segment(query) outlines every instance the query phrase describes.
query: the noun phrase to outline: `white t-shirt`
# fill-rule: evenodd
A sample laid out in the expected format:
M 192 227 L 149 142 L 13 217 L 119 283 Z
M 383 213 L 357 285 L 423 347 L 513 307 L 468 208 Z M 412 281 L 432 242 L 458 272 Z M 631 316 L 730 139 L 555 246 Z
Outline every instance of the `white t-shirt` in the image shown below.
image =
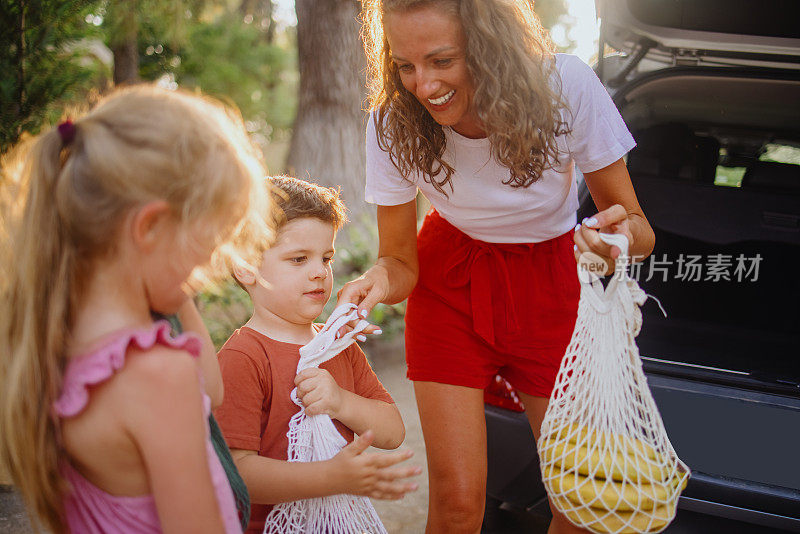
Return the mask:
M 451 128 L 444 127 L 446 143 L 443 159 L 455 169 L 451 179 L 453 190 L 446 186 L 447 196 L 439 192 L 419 174 L 405 180 L 378 145 L 373 116 L 368 119 L 366 138 L 366 178 L 365 197 L 367 202 L 388 206 L 403 204 L 414 199 L 419 188 L 446 220 L 474 239 L 497 243 L 519 243 L 540 242 L 562 235 L 575 226 L 578 203 L 574 165 L 585 173 L 600 169 L 618 160 L 635 146 L 635 142 L 608 94 L 590 67 L 574 55 L 556 54 L 556 69 L 561 78 L 564 100 L 572 113 L 561 112 L 572 133 L 555 138 L 559 154 L 559 164 L 553 169 L 545 170 L 537 181 L 525 188 L 502 184 L 510 178 L 509 170 L 492 159 L 488 138 L 472 139 L 461 136 Z

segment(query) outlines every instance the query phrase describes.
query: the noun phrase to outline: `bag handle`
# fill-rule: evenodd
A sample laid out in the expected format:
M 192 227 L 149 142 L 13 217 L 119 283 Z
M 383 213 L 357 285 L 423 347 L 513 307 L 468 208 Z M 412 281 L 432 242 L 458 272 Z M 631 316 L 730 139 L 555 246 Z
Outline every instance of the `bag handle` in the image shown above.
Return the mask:
M 621 250 L 620 257 L 628 255 L 629 242 L 627 238 L 624 234 L 616 234 L 604 233 L 600 232 L 599 235 L 600 239 L 606 243 L 613 246 L 617 246 Z
M 615 262 L 615 271 L 606 289 L 606 294 L 610 296 L 616 289 L 618 282 L 626 276 L 629 261 L 628 256 L 629 242 L 626 236 L 622 234 L 609 234 L 600 232 L 599 236 L 602 241 L 609 245 L 618 247 L 621 251 Z
M 618 283 L 626 277 L 627 271 L 629 242 L 626 236 L 622 234 L 613 234 L 600 232 L 599 237 L 605 243 L 612 246 L 616 246 L 620 249 L 620 253 L 615 262 L 615 271 L 605 290 L 596 275 L 588 273 L 591 278 L 589 282 L 584 282 L 580 264 L 577 267 L 579 274 L 579 278 L 584 283 L 588 284 L 589 293 L 592 297 L 593 303 L 595 307 L 599 311 L 604 312 L 608 310 L 607 300 L 616 291 Z
M 317 367 L 321 364 L 329 360 L 344 350 L 356 341 L 355 337 L 372 324 L 358 316 L 358 307 L 350 303 L 344 303 L 335 308 L 323 327 L 309 343 L 300 348 L 301 357 L 298 363 L 297 372 L 313 367 Z M 356 326 L 341 337 L 337 336 L 339 328 L 352 321 L 357 321 Z

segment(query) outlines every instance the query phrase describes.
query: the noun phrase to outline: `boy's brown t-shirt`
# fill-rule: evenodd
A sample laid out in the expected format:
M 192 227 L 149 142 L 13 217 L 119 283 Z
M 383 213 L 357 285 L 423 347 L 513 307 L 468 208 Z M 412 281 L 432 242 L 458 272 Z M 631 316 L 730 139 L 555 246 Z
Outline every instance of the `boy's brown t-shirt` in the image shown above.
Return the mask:
M 288 439 L 287 434 L 290 419 L 300 408 L 289 399 L 294 383 L 301 345 L 276 341 L 248 327 L 243 327 L 234 332 L 218 353 L 224 386 L 224 399 L 222 405 L 215 410 L 214 414 L 230 448 L 258 451 L 258 455 L 280 460 L 287 460 Z M 344 351 L 320 366 L 331 374 L 340 387 L 363 397 L 393 403 L 393 400 L 378 379 L 357 344 L 353 344 Z M 250 521 L 247 532 L 261 533 L 271 505 L 252 504 Z M 353 432 L 334 418 L 334 425 L 349 443 L 354 437 Z

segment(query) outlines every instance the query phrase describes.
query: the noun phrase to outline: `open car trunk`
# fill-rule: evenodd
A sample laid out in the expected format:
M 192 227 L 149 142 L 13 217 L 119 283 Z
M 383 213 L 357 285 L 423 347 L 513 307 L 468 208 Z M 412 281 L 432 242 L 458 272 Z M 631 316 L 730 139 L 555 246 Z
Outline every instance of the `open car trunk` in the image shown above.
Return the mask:
M 601 39 L 617 50 L 624 52 L 635 63 L 644 57 L 652 63 L 671 65 L 689 64 L 698 65 L 720 65 L 757 66 L 800 69 L 800 31 L 796 22 L 800 16 L 800 5 L 794 0 L 760 0 L 756 2 L 749 0 L 596 0 L 598 15 L 602 20 Z
M 618 93 L 617 102 L 639 146 L 629 154 L 628 165 L 639 201 L 656 232 L 655 254 L 636 270 L 643 289 L 659 298 L 669 316 L 665 318 L 656 306 L 648 306 L 639 345 L 642 354 L 669 361 L 733 371 L 790 394 L 800 394 L 800 309 L 792 300 L 800 294 L 800 86 L 800 74 L 772 78 L 760 73 L 721 76 L 715 70 L 683 68 L 642 79 Z M 775 161 L 776 156 L 795 163 Z
M 637 340 L 651 388 L 676 451 L 693 470 L 693 476 L 680 504 L 682 508 L 800 532 L 800 464 L 797 460 L 800 423 L 800 255 L 800 72 L 791 70 L 673 67 L 639 77 L 616 90 L 615 101 L 638 144 L 628 156 L 628 168 L 640 203 L 656 233 L 655 251 L 633 271 L 643 290 L 659 299 L 668 317 L 652 301 L 643 306 L 643 328 Z M 584 190 L 580 216 L 587 216 L 595 209 Z

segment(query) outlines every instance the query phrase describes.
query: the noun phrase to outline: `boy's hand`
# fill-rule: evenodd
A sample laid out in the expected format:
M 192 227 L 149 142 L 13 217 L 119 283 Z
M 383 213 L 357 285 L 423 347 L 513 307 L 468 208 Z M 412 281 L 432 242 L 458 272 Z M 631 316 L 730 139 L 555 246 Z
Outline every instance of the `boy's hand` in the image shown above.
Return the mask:
M 307 415 L 316 415 L 324 413 L 336 420 L 341 410 L 344 398 L 342 391 L 332 376 L 327 370 L 318 368 L 310 368 L 302 371 L 297 375 L 294 382 L 297 389 L 297 395 L 303 404 Z
M 421 468 L 417 466 L 403 467 L 392 467 L 413 456 L 413 451 L 409 450 L 387 453 L 364 453 L 373 441 L 373 431 L 367 431 L 342 449 L 330 462 L 331 485 L 335 487 L 338 493 L 366 496 L 372 498 L 388 500 L 400 500 L 406 493 L 418 490 L 418 484 L 402 480 L 421 474 Z

